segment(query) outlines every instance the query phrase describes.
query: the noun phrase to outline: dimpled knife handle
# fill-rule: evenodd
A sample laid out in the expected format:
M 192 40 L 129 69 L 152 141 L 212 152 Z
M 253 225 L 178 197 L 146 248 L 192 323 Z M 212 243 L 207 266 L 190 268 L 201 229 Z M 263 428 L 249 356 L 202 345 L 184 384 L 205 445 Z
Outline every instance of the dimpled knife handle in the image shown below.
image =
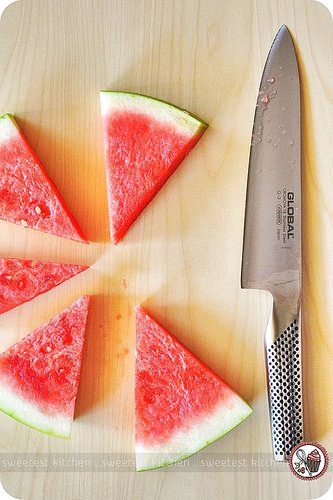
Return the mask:
M 301 351 L 301 336 L 299 314 L 279 336 L 276 331 L 273 343 L 267 342 L 266 336 L 266 355 L 267 377 L 272 437 L 274 459 L 277 461 L 288 461 L 292 448 L 303 440 L 302 390 Z M 274 328 L 273 323 L 270 328 Z

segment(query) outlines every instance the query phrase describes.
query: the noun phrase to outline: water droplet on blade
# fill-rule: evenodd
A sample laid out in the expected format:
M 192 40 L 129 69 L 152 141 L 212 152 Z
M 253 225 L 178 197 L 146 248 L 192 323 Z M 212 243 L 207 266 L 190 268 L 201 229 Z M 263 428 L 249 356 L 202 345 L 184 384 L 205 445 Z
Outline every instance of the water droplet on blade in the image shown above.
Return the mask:
M 268 94 L 266 94 L 261 98 L 261 102 L 264 102 L 262 103 L 267 104 L 269 102 L 270 98 Z

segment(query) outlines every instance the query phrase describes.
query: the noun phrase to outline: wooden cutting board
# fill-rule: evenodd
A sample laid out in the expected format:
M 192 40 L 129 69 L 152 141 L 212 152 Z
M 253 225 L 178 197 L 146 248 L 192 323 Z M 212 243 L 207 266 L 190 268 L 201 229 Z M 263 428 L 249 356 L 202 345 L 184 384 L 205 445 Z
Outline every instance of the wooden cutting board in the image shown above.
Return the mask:
M 286 465 L 277 469 L 270 465 L 271 449 L 264 366 L 263 335 L 272 300 L 265 292 L 240 290 L 240 279 L 243 221 L 249 149 L 255 103 L 261 73 L 270 44 L 281 24 L 286 24 L 295 36 L 302 77 L 303 123 L 304 237 L 303 270 L 304 386 L 306 438 L 318 441 L 332 451 L 333 396 L 332 392 L 333 270 L 333 24 L 328 10 L 313 0 L 94 0 L 22 0 L 9 6 L 0 21 L 0 111 L 13 113 L 92 244 L 86 246 L 1 222 L 0 255 L 90 264 L 90 270 L 45 295 L 0 317 L 0 350 L 5 349 L 83 294 L 92 294 L 80 390 L 71 441 L 63 441 L 37 433 L 0 414 L 0 455 L 2 460 L 14 452 L 18 457 L 48 456 L 104 459 L 134 452 L 134 324 L 132 306 L 142 302 L 155 317 L 254 406 L 254 414 L 238 428 L 202 452 L 201 457 L 243 460 L 268 459 L 268 466 L 236 464 L 195 469 L 191 460 L 183 467 L 136 474 L 131 467 L 85 466 L 77 473 L 60 461 L 48 473 L 44 469 L 6 472 L 1 468 L 1 479 L 8 492 L 24 500 L 157 499 L 303 499 L 322 496 L 332 480 L 328 473 L 319 481 L 303 482 L 293 476 Z M 198 115 L 210 124 L 207 133 L 137 221 L 117 248 L 109 244 L 106 192 L 99 107 L 99 90 L 103 88 L 133 91 L 163 98 Z

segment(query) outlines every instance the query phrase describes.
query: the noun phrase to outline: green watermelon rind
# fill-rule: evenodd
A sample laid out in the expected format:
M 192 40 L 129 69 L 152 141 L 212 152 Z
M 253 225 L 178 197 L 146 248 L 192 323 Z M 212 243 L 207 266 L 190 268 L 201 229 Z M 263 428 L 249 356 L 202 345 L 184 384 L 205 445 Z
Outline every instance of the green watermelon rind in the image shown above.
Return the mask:
M 20 130 L 16 121 L 13 115 L 9 113 L 6 113 L 1 116 L 0 115 L 0 120 L 4 121 L 6 123 L 6 127 L 9 134 L 5 137 L 1 136 L 0 139 L 0 143 L 6 142 L 10 138 L 15 135 L 20 134 Z
M 107 111 L 107 109 L 112 108 L 119 107 L 119 109 L 124 109 L 125 105 L 135 103 L 135 100 L 139 101 L 137 109 L 141 112 L 146 111 L 151 116 L 156 117 L 157 120 L 165 120 L 171 124 L 175 125 L 179 125 L 181 130 L 188 133 L 193 136 L 200 135 L 208 128 L 208 124 L 193 114 L 182 108 L 174 105 L 164 100 L 142 94 L 131 92 L 120 91 L 100 90 L 102 113 Z M 102 96 L 109 98 L 108 107 Z M 163 107 L 167 111 L 166 115 L 162 113 Z M 116 106 L 117 102 L 122 103 L 122 105 Z M 132 109 L 130 105 L 128 109 Z
M 161 462 L 155 467 L 136 467 L 137 472 L 141 472 L 155 470 L 160 469 L 169 465 L 175 464 L 195 455 L 230 432 L 237 427 L 253 413 L 252 407 L 242 398 L 237 394 L 235 394 L 239 402 L 241 402 L 245 405 L 244 410 L 247 408 L 247 413 L 244 411 L 242 415 L 239 419 L 231 421 L 233 422 L 223 430 L 223 432 L 210 440 L 207 440 L 205 444 L 201 446 L 196 450 L 185 453 L 178 458 L 173 460 L 166 459 L 165 461 L 161 460 Z M 149 453 L 149 451 L 146 452 Z
M 0 407 L 0 411 L 1 411 L 9 416 L 18 422 L 23 424 L 28 427 L 34 430 L 36 430 L 46 435 L 50 435 L 51 436 L 68 440 L 70 439 L 70 435 L 62 435 L 62 434 L 51 431 L 44 430 L 27 422 L 22 419 L 21 419 L 15 414 L 5 410 L 4 409 Z
M 18 415 L 15 411 L 11 411 L 3 406 L 0 406 L 0 411 L 4 413 L 12 418 L 17 421 L 21 423 L 34 430 L 36 430 L 44 434 L 64 439 L 70 439 L 70 433 L 63 434 L 59 432 L 53 430 L 49 428 L 43 428 L 40 426 L 35 425 L 25 420 Z M 25 402 L 24 398 L 21 398 L 22 404 L 23 406 L 29 404 L 29 402 Z M 6 388 L 4 389 L 8 392 L 13 392 Z M 19 399 L 17 395 L 14 395 L 15 398 Z M 39 412 L 42 416 L 44 415 Z M 0 389 L 1 391 L 1 386 Z

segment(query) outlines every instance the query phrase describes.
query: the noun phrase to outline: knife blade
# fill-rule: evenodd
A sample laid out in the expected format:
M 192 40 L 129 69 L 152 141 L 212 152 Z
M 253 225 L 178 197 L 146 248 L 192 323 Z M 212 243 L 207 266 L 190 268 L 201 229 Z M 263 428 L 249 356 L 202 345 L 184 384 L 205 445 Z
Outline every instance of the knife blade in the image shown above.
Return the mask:
M 302 399 L 300 301 L 301 291 L 301 132 L 300 81 L 296 54 L 291 35 L 287 27 L 283 25 L 277 33 L 268 55 L 260 84 L 254 119 L 248 173 L 242 261 L 241 284 L 242 288 L 267 290 L 273 297 L 272 307 L 265 334 L 265 345 L 267 382 L 274 460 L 287 461 L 293 447 L 303 440 L 303 422 Z

